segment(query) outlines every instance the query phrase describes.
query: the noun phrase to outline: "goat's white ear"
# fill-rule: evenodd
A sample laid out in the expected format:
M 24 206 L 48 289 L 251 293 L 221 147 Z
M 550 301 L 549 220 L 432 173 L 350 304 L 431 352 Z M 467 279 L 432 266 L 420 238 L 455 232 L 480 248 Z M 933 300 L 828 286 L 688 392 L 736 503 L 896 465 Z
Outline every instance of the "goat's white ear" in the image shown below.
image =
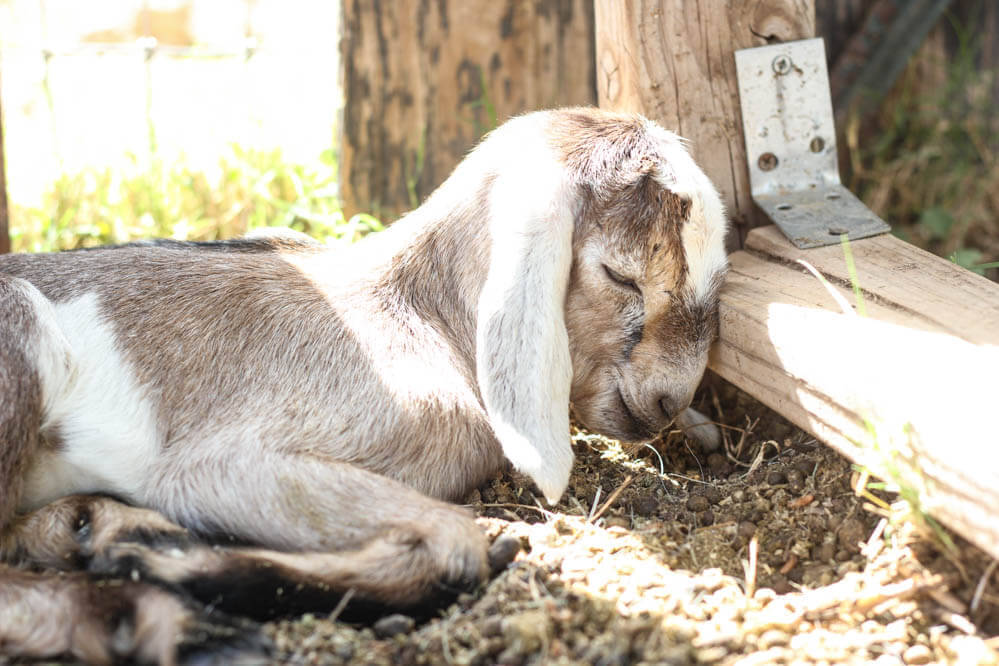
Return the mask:
M 573 460 L 569 437 L 568 405 L 572 373 L 564 315 L 565 298 L 572 260 L 572 232 L 579 201 L 562 168 L 546 150 L 537 155 L 523 156 L 499 170 L 489 196 L 490 266 L 478 303 L 476 348 L 478 384 L 491 424 L 507 458 L 516 468 L 532 478 L 550 503 L 556 503 L 566 488 Z

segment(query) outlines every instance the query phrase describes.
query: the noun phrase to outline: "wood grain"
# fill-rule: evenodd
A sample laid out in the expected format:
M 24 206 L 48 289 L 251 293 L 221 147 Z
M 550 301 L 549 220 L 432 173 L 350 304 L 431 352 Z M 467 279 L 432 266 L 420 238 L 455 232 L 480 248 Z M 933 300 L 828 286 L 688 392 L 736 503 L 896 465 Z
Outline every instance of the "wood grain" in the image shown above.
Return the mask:
M 856 303 L 840 246 L 798 251 L 773 226 L 750 231 L 746 249 L 731 255 L 732 273 L 723 292 L 720 341 L 710 361 L 713 370 L 853 460 L 866 465 L 890 481 L 899 480 L 919 490 L 925 509 L 991 554 L 999 556 L 999 442 L 995 422 L 995 383 L 999 373 L 999 285 L 887 235 L 851 243 L 867 314 L 844 313 L 821 282 L 795 261 L 804 258 L 851 304 Z
M 0 253 L 5 253 L 9 252 L 11 248 L 9 230 L 9 214 L 5 174 L 5 161 L 3 135 L 3 118 L 2 109 L 0 109 Z
M 746 0 L 722 3 L 709 0 L 595 0 L 598 101 L 601 107 L 642 113 L 689 139 L 694 157 L 721 192 L 735 228 L 729 246 L 735 248 L 759 218 L 751 199 L 733 54 L 735 50 L 814 36 L 814 0 Z
M 587 0 L 530 1 L 518 0 L 346 0 L 343 5 L 341 70 L 345 101 L 341 128 L 341 189 L 346 213 L 371 212 L 389 222 L 424 199 L 444 179 L 484 132 L 513 115 L 536 109 L 595 103 L 592 3 Z

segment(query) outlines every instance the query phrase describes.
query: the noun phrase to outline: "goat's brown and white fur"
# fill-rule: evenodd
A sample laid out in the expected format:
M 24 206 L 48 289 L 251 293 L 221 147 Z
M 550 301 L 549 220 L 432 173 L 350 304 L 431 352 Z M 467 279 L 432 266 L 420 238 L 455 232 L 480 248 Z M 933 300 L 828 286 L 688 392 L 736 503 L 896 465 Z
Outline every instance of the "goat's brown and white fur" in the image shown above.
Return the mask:
M 495 130 L 424 204 L 381 234 L 336 250 L 289 235 L 205 245 L 140 243 L 111 249 L 0 257 L 0 530 L 0 651 L 39 656 L 67 652 L 104 661 L 122 655 L 169 661 L 175 646 L 147 624 L 165 589 L 186 590 L 195 597 L 237 595 L 238 572 L 295 580 L 315 597 L 354 589 L 357 599 L 397 605 L 417 604 L 441 585 L 473 584 L 486 574 L 486 541 L 466 512 L 449 504 L 498 471 L 505 456 L 555 502 L 565 490 L 573 457 L 569 440 L 569 407 L 589 427 L 629 441 L 651 437 L 687 406 L 702 373 L 717 324 L 717 291 L 726 266 L 724 213 L 717 194 L 677 137 L 642 118 L 574 108 L 524 115 Z M 75 600 L 69 606 L 100 620 L 87 579 L 118 574 L 141 578 L 119 588 L 115 617 L 130 613 L 133 639 L 118 649 L 113 625 L 53 641 L 32 636 L 8 615 L 13 603 L 41 623 L 45 612 L 28 598 L 43 582 Z M 181 628 L 208 621 L 191 600 L 167 608 Z M 91 570 L 56 579 L 14 570 L 14 566 Z M 233 537 L 246 547 L 218 549 L 199 544 L 204 537 Z

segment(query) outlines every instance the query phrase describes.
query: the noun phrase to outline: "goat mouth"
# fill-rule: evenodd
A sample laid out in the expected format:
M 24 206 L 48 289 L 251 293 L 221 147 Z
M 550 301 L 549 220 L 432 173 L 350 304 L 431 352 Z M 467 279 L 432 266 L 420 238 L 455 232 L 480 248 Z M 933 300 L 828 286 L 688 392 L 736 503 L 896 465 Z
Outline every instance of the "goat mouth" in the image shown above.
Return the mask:
M 625 431 L 618 437 L 626 441 L 639 441 L 654 438 L 660 430 L 651 428 L 632 411 L 632 410 L 619 387 L 617 391 L 617 396 L 621 406 L 621 412 L 626 417 L 628 424 L 621 430 Z

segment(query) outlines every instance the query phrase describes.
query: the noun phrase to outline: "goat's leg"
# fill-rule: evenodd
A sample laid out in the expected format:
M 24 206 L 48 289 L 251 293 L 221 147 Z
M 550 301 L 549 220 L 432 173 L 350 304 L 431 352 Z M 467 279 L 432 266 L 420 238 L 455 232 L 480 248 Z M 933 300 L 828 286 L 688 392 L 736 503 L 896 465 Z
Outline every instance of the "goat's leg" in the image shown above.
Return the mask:
M 86 662 L 105 663 L 127 659 L 143 662 L 169 663 L 202 654 L 250 661 L 266 652 L 266 641 L 255 624 L 203 608 L 187 596 L 140 580 L 127 571 L 123 581 L 96 571 L 106 562 L 114 545 L 138 541 L 177 555 L 195 543 L 184 529 L 154 511 L 131 507 L 104 496 L 73 496 L 62 498 L 26 515 L 17 516 L 0 536 L 0 588 L 0 654 L 42 658 L 69 654 Z M 57 569 L 64 573 L 30 572 L 13 568 L 10 564 L 45 570 Z M 77 569 L 91 569 L 88 574 Z
M 484 579 L 488 573 L 485 536 L 466 510 L 431 498 L 393 480 L 349 464 L 335 462 L 317 455 L 272 455 L 265 458 L 228 459 L 224 465 L 202 460 L 186 466 L 155 504 L 169 516 L 196 531 L 232 536 L 241 541 L 284 551 L 311 551 L 307 562 L 276 553 L 265 558 L 292 569 L 308 571 L 319 576 L 324 584 L 343 590 L 353 588 L 358 597 L 392 605 L 418 604 L 442 589 L 468 589 Z M 184 577 L 160 574 L 155 576 L 176 581 Z M 221 570 L 222 566 L 205 564 L 203 570 Z
M 0 562 L 18 566 L 69 571 L 89 568 L 95 558 L 107 559 L 104 554 L 114 544 L 132 542 L 165 549 L 185 549 L 195 542 L 187 531 L 155 511 L 129 506 L 109 497 L 90 495 L 74 495 L 58 499 L 32 512 L 15 517 L 0 535 Z
M 23 566 L 67 570 L 85 569 L 97 575 L 133 581 L 144 580 L 195 598 L 221 611 L 262 620 L 310 611 L 319 612 L 332 610 L 349 590 L 354 589 L 344 617 L 359 621 L 383 616 L 387 605 L 404 606 L 412 613 L 434 610 L 444 600 L 460 591 L 446 580 L 418 579 L 419 570 L 437 572 L 422 544 L 401 532 L 381 535 L 356 548 L 332 553 L 285 553 L 255 548 L 225 548 L 209 544 L 154 511 L 128 506 L 110 498 L 97 496 L 69 496 L 16 519 L 0 538 L 0 560 Z M 406 598 L 399 597 L 415 584 L 424 586 Z M 461 588 L 473 581 L 458 581 Z M 372 574 L 381 568 L 379 579 Z
M 254 623 L 204 611 L 197 606 L 153 585 L 128 581 L 98 581 L 81 572 L 62 574 L 28 572 L 0 564 L 0 655 L 39 658 L 48 658 L 70 655 L 88 663 L 104 664 L 126 660 L 144 663 L 173 664 L 205 656 L 226 661 L 239 659 L 239 663 L 265 663 L 266 642 Z
M 41 441 L 41 430 L 46 400 L 51 400 L 70 372 L 71 361 L 70 348 L 58 328 L 51 303 L 34 287 L 26 281 L 0 274 L 0 530 L 10 520 L 18 506 L 27 468 Z

